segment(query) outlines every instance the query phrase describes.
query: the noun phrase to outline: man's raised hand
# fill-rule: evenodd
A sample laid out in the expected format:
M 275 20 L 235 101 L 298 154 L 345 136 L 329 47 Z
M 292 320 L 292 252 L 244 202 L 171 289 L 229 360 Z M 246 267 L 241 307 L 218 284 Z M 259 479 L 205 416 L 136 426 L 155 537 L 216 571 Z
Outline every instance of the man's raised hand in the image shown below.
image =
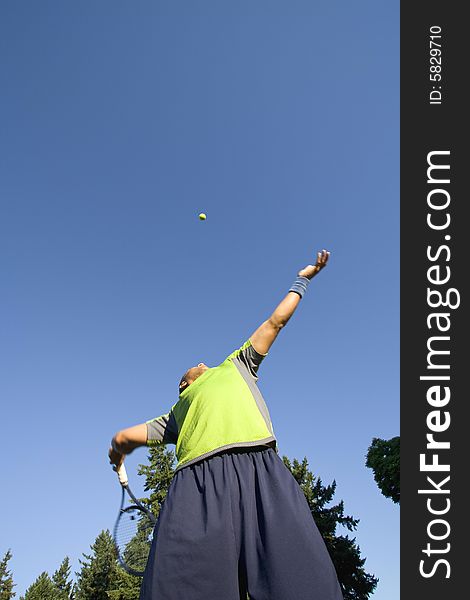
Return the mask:
M 321 251 L 317 252 L 317 259 L 315 265 L 309 265 L 304 268 L 298 272 L 299 276 L 307 277 L 308 279 L 312 279 L 316 275 L 326 266 L 330 255 L 330 252 L 324 249 Z

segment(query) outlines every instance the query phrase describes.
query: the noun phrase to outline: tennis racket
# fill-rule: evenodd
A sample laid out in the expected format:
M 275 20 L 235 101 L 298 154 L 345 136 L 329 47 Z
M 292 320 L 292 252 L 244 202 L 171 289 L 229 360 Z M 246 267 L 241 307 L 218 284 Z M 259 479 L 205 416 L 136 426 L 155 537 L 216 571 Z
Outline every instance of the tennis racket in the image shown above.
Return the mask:
M 120 565 L 129 573 L 139 577 L 143 576 L 151 546 L 156 519 L 150 511 L 138 501 L 129 486 L 127 473 L 123 463 L 117 470 L 118 478 L 122 488 L 122 496 L 120 510 L 114 528 L 113 537 Z M 126 492 L 133 502 L 125 507 Z

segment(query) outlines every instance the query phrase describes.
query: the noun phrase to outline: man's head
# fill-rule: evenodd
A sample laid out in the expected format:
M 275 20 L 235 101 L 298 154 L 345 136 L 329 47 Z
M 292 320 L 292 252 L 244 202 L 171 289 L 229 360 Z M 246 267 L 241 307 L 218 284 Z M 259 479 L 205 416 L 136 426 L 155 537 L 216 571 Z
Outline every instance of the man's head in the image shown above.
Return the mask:
M 207 370 L 210 368 L 203 363 L 199 363 L 198 365 L 190 368 L 186 372 L 181 379 L 179 385 L 179 392 L 181 393 L 185 389 Z

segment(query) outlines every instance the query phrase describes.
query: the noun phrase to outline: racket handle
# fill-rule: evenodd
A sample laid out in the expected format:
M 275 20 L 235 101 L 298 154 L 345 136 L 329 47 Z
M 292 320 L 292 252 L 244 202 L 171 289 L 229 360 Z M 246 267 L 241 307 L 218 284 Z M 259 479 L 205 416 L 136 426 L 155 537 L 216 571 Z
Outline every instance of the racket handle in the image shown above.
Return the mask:
M 117 474 L 119 479 L 120 484 L 123 486 L 127 486 L 128 482 L 128 477 L 124 464 L 123 462 L 117 470 Z

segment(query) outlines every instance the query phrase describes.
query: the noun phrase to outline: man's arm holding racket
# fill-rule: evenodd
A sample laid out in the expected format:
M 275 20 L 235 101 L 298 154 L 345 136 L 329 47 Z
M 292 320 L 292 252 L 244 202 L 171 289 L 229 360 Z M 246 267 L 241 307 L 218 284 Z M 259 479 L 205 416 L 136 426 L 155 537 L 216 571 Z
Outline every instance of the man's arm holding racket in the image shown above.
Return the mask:
M 111 463 L 118 469 L 124 461 L 125 455 L 129 454 L 136 448 L 147 445 L 147 424 L 143 423 L 120 431 L 115 434 L 112 439 L 108 454 Z
M 116 470 L 120 467 L 124 460 L 125 455 L 129 454 L 136 448 L 143 446 L 172 443 L 177 444 L 178 430 L 175 418 L 171 409 L 170 412 L 140 424 L 122 430 L 115 434 L 111 442 L 111 447 L 108 453 L 111 464 L 115 465 Z
M 277 337 L 280 331 L 287 323 L 295 311 L 300 302 L 303 292 L 306 288 L 306 284 L 326 266 L 331 252 L 323 250 L 317 253 L 317 258 L 314 265 L 308 265 L 298 272 L 298 278 L 287 295 L 276 308 L 271 317 L 261 324 L 259 328 L 251 335 L 250 340 L 254 349 L 261 355 L 267 354 L 271 346 Z M 303 277 L 306 281 L 302 282 Z

